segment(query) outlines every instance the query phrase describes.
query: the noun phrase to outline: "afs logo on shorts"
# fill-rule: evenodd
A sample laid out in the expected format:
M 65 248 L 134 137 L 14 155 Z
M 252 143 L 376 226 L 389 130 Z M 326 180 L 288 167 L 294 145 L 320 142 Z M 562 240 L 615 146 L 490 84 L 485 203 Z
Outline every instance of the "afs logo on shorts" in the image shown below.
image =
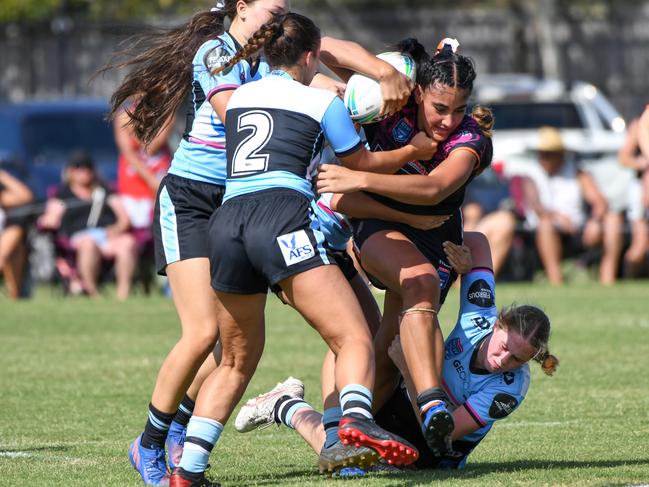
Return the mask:
M 408 141 L 411 135 L 413 130 L 412 128 L 406 119 L 401 119 L 393 129 L 392 131 L 392 135 L 395 141 L 399 143 L 404 143 Z
M 485 308 L 491 308 L 494 304 L 494 298 L 492 290 L 488 283 L 482 279 L 477 279 L 470 287 L 467 294 L 467 300 L 473 304 Z
M 518 400 L 509 395 L 504 393 L 500 393 L 495 396 L 489 410 L 489 414 L 492 418 L 497 419 L 501 419 L 507 416 L 512 413 L 518 404 Z
M 314 256 L 315 252 L 307 234 L 304 230 L 299 230 L 299 231 L 277 237 L 277 241 L 287 266 L 293 265 L 306 260 Z

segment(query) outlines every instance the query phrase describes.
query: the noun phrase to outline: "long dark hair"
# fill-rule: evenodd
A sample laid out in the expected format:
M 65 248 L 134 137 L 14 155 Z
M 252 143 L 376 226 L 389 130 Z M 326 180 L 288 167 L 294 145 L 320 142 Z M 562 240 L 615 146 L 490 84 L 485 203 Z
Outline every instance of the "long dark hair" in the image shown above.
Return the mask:
M 284 14 L 276 15 L 253 34 L 246 44 L 227 64 L 214 70 L 212 74 L 217 74 L 221 71 L 227 69 L 263 47 L 268 64 L 271 68 L 288 67 L 297 64 L 301 56 L 306 52 L 314 52 L 319 49 L 321 37 L 320 30 L 308 17 L 291 12 Z
M 401 52 L 409 54 L 416 63 L 417 71 L 417 84 L 424 90 L 436 83 L 465 90 L 470 94 L 473 88 L 473 83 L 476 77 L 475 65 L 472 59 L 454 51 L 451 44 L 445 43 L 438 49 L 434 55 L 430 56 L 423 45 L 415 38 L 407 38 L 398 43 L 395 48 Z M 494 124 L 493 114 L 489 108 L 479 105 L 475 105 L 471 114 L 478 124 L 485 135 L 491 137 Z
M 108 117 L 113 118 L 124 105 L 133 102 L 127 109 L 135 136 L 146 145 L 151 141 L 170 117 L 176 112 L 191 87 L 192 71 L 192 60 L 199 47 L 205 42 L 223 34 L 226 17 L 232 20 L 236 17 L 236 8 L 237 0 L 225 0 L 222 8 L 196 14 L 183 26 L 167 30 L 159 30 L 136 36 L 128 40 L 129 46 L 115 55 L 112 59 L 127 58 L 123 61 L 111 61 L 100 73 L 109 69 L 135 67 L 124 79 L 111 98 L 111 111 Z M 247 0 L 248 5 L 257 0 Z

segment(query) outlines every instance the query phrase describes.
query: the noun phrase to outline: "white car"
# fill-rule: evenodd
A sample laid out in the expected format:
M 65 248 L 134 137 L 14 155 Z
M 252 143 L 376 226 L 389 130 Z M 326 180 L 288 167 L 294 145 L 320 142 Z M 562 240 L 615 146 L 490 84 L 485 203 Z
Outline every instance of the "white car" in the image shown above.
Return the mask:
M 472 102 L 491 107 L 495 117 L 494 146 L 494 166 L 501 168 L 506 175 L 528 174 L 536 164 L 535 149 L 538 145 L 538 129 L 543 126 L 555 127 L 561 131 L 565 147 L 576 154 L 582 163 L 582 167 L 592 173 L 598 186 L 608 200 L 611 208 L 620 211 L 627 207 L 627 190 L 633 178 L 632 172 L 621 167 L 617 160 L 617 153 L 624 140 L 626 125 L 624 120 L 602 93 L 592 84 L 577 81 L 568 86 L 559 80 L 541 79 L 525 74 L 505 74 L 479 76 L 473 94 Z

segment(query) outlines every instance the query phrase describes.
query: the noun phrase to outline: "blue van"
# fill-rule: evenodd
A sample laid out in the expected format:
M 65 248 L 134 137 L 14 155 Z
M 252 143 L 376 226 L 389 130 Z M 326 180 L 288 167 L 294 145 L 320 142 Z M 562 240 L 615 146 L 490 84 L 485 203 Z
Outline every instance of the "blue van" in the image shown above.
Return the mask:
M 62 171 L 70 155 L 77 149 L 84 149 L 91 154 L 95 162 L 98 173 L 103 180 L 109 184 L 115 182 L 117 171 L 117 151 L 111 125 L 105 118 L 109 108 L 107 101 L 88 99 L 73 99 L 75 100 L 35 101 L 22 103 L 0 104 L 0 166 L 12 173 L 26 183 L 33 192 L 36 200 L 46 199 L 48 189 L 61 184 Z

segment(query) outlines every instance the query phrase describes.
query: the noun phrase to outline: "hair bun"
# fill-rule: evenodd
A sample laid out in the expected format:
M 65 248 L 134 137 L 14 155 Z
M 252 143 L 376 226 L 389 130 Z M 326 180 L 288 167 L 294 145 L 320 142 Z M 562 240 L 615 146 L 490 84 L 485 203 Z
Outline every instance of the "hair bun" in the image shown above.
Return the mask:
M 458 40 L 453 38 L 444 38 L 438 43 L 435 54 L 441 53 L 445 51 L 453 53 L 458 53 L 460 44 Z
M 559 364 L 559 359 L 553 355 L 548 353 L 544 358 L 541 364 L 542 369 L 545 374 L 551 376 L 556 370 Z

